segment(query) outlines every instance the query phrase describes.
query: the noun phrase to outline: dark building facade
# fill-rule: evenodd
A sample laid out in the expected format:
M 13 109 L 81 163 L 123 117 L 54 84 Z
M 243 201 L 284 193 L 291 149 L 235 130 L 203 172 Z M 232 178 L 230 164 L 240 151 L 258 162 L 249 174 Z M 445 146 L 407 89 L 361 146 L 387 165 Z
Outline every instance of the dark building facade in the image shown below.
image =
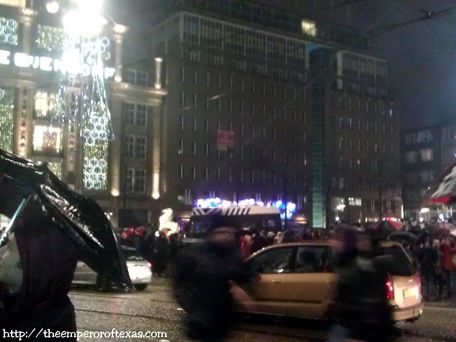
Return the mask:
M 433 126 L 419 129 L 404 131 L 402 135 L 402 151 L 403 195 L 405 216 L 417 219 L 421 217 L 426 218 L 433 216 L 438 216 L 439 210 L 433 207 L 428 213 L 427 206 L 423 202 L 425 194 L 430 185 L 439 174 L 443 171 L 442 158 L 442 126 Z
M 386 61 L 359 51 L 367 45 L 365 37 L 350 30 L 320 23 L 246 1 L 182 1 L 174 2 L 174 11 L 153 28 L 153 54 L 163 57 L 166 87 L 169 91 L 164 110 L 163 135 L 163 203 L 185 209 L 194 204 L 197 199 L 218 197 L 231 201 L 251 198 L 265 202 L 279 200 L 295 202 L 299 211 L 305 214 L 314 227 L 323 227 L 339 219 L 357 222 L 376 220 L 380 216 L 401 217 L 401 204 L 399 176 L 399 119 L 388 96 Z M 231 148 L 219 148 L 217 139 L 219 131 L 228 132 L 234 139 Z

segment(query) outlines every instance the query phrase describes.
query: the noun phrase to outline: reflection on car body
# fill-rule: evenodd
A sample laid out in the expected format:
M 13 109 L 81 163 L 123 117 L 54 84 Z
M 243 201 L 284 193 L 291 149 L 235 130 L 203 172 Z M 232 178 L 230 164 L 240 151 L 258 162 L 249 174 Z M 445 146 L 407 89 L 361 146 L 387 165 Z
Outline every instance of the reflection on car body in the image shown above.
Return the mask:
M 337 279 L 335 271 L 336 264 L 335 255 L 329 241 L 309 241 L 303 242 L 280 244 L 265 248 L 259 251 L 246 260 L 249 270 L 260 275 L 253 294 L 255 303 L 240 303 L 237 308 L 238 311 L 303 318 L 318 319 L 328 319 L 328 309 L 335 290 Z M 393 242 L 381 243 L 381 252 L 392 256 L 395 260 L 389 281 L 385 285 L 388 289 L 388 298 L 394 310 L 393 316 L 395 321 L 412 321 L 418 319 L 422 313 L 423 307 L 420 278 L 407 254 L 401 245 Z
M 130 278 L 136 290 L 142 291 L 146 289 L 152 278 L 151 264 L 146 260 L 142 256 L 137 249 L 124 246 L 122 246 L 122 250 L 125 256 L 127 266 Z M 103 280 L 99 276 L 94 270 L 89 267 L 83 262 L 79 260 L 74 274 L 72 283 L 80 285 L 94 285 L 99 289 Z

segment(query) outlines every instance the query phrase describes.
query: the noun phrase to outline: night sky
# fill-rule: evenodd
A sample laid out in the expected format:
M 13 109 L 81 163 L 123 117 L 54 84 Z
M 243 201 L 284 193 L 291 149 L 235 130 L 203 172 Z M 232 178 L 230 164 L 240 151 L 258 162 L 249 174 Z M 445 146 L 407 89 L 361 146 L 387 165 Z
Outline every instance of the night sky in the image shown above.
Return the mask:
M 280 8 L 285 8 L 309 17 L 342 24 L 366 32 L 373 32 L 374 37 L 371 42 L 371 49 L 380 57 L 386 58 L 389 63 L 389 77 L 392 96 L 402 120 L 404 128 L 413 128 L 425 125 L 456 122 L 456 0 L 257 0 L 265 4 Z M 139 23 L 153 21 L 166 3 L 170 4 L 170 0 L 136 0 L 128 2 L 129 8 L 113 14 L 118 20 L 131 22 L 131 25 L 138 27 Z M 109 0 L 118 9 L 125 6 L 125 0 Z M 435 12 L 429 19 L 424 19 L 426 15 L 421 10 Z M 384 29 L 392 25 L 396 27 Z M 418 22 L 407 23 L 414 20 Z

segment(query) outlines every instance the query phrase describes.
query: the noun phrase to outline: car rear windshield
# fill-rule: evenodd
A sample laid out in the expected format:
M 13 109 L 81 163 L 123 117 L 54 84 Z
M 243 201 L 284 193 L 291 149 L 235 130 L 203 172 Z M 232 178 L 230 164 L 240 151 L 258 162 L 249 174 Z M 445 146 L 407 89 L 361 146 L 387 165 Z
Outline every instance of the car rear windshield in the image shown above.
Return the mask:
M 403 247 L 398 245 L 382 247 L 382 252 L 384 255 L 388 255 L 393 257 L 393 261 L 390 266 L 390 270 L 391 274 L 401 276 L 410 276 L 416 273 L 416 270 L 411 259 L 406 252 Z
M 123 249 L 124 254 L 127 261 L 140 261 L 144 260 L 143 256 L 141 254 L 138 250 L 132 249 Z

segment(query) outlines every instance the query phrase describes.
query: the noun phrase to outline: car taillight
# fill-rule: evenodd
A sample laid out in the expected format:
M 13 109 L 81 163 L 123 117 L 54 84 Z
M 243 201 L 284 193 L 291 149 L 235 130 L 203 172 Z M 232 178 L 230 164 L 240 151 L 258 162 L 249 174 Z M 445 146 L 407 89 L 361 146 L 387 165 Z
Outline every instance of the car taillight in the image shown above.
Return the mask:
M 152 268 L 152 264 L 149 262 L 148 261 L 147 265 L 150 270 Z
M 394 287 L 391 279 L 388 279 L 386 283 L 387 295 L 387 299 L 390 300 L 394 300 Z

